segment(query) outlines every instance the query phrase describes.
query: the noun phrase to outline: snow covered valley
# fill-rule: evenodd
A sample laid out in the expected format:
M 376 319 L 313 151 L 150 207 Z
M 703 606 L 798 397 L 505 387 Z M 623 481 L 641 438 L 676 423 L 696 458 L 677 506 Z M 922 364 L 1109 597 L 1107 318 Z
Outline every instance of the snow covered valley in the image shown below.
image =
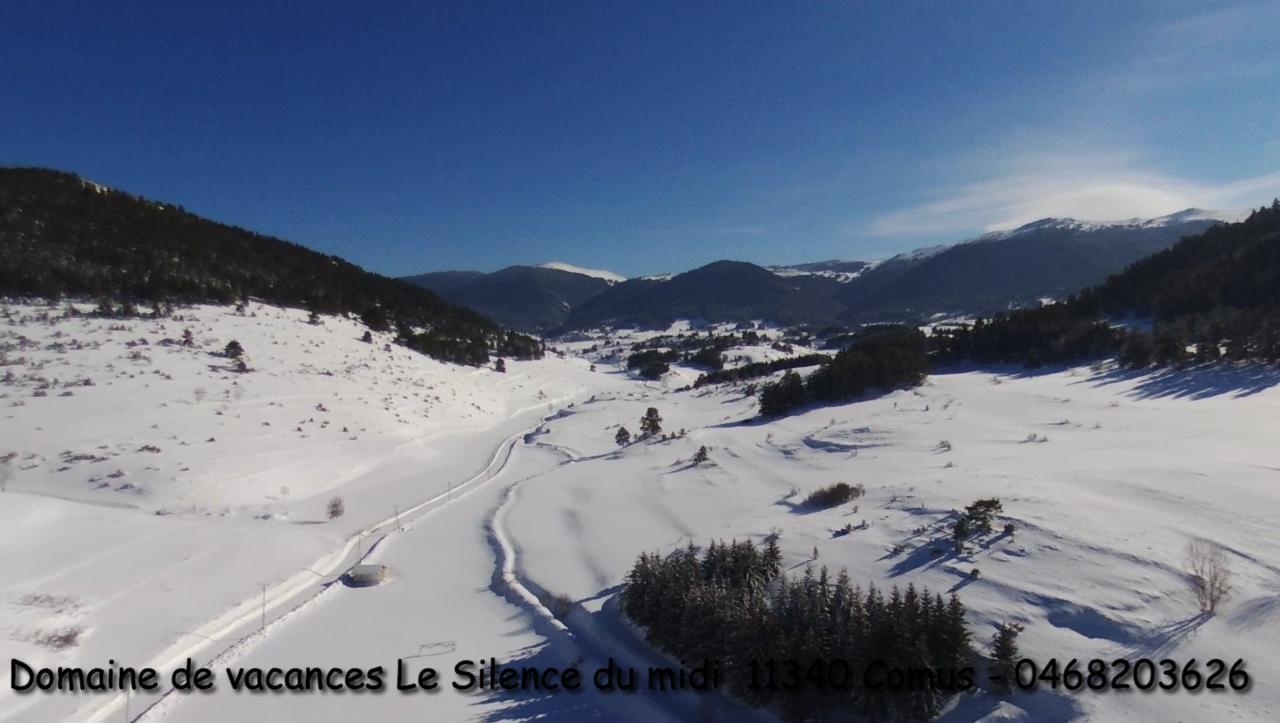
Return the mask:
M 977 648 L 985 649 L 998 623 L 1022 623 L 1021 653 L 1030 659 L 1245 659 L 1253 687 L 1237 691 L 970 693 L 952 699 L 942 720 L 1274 720 L 1280 713 L 1280 503 L 1279 390 L 1274 369 L 1220 367 L 1135 374 L 1100 366 L 1031 374 L 1015 368 L 935 372 L 923 386 L 762 423 L 742 386 L 684 389 L 699 372 L 678 365 L 658 383 L 637 380 L 601 356 L 596 338 L 560 345 L 566 356 L 506 364 L 507 373 L 441 364 L 364 333 L 360 322 L 253 304 L 242 313 L 211 305 L 179 310 L 171 318 L 126 320 L 64 315 L 65 306 L 10 305 L 0 323 L 0 438 L 14 475 L 0 495 L 0 635 L 6 654 L 39 666 L 150 665 L 167 672 L 190 656 L 203 665 L 394 667 L 398 658 L 449 668 L 461 658 L 592 669 L 611 658 L 639 667 L 663 661 L 617 613 L 617 594 L 638 553 L 778 534 L 786 570 L 846 567 L 855 582 L 959 592 Z M 579 693 L 362 693 L 263 694 L 159 692 L 141 696 L 12 693 L 5 668 L 0 720 L 272 721 L 606 719 L 768 719 L 722 696 Z M 1186 579 L 1184 549 L 1196 538 L 1225 546 L 1234 590 L 1215 616 L 1202 616 Z M 957 554 L 950 541 L 957 509 L 993 496 L 1003 503 L 997 525 Z M 811 491 L 838 481 L 865 485 L 865 497 L 816 512 L 799 504 Z M 618 425 L 632 430 L 650 406 L 672 437 L 616 444 Z M 357 561 L 386 565 L 390 579 L 374 587 L 350 587 L 341 577 Z M 249 372 L 236 372 L 223 350 L 233 338 L 243 346 Z M 345 513 L 330 520 L 326 505 L 341 497 Z M 710 460 L 692 462 L 703 445 Z

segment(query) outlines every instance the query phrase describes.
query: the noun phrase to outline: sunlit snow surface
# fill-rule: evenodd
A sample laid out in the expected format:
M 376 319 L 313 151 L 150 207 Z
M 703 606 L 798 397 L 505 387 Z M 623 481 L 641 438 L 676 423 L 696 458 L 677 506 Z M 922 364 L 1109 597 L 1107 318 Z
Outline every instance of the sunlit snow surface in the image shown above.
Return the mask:
M 557 346 L 568 357 L 507 364 L 508 373 L 443 365 L 377 339 L 363 344 L 360 323 L 332 317 L 310 326 L 304 312 L 252 305 L 244 317 L 220 306 L 175 310 L 182 320 L 41 319 L 64 308 L 10 304 L 0 332 L 12 381 L 0 388 L 4 451 L 17 452 L 15 478 L 0 497 L 0 629 L 6 654 L 43 665 L 172 664 L 188 654 L 216 666 L 394 666 L 398 656 L 445 669 L 464 657 L 590 668 L 612 655 L 645 666 L 655 660 L 617 618 L 611 601 L 637 553 L 781 531 L 788 567 L 799 573 L 818 550 L 816 565 L 847 566 L 857 582 L 959 591 L 980 646 L 1001 620 L 1022 622 L 1022 654 L 1034 658 L 1244 658 L 1255 683 L 1249 693 L 1099 693 L 965 696 L 953 701 L 943 720 L 1274 720 L 1280 706 L 1280 566 L 1279 441 L 1280 374 L 1260 367 L 1125 374 L 1101 365 L 1030 374 L 1020 369 L 944 370 L 920 387 L 760 424 L 742 387 L 681 391 L 701 370 L 678 365 L 657 383 L 632 379 L 617 366 L 643 334 L 627 332 Z M 721 699 L 594 694 L 525 695 L 398 694 L 235 695 L 222 680 L 215 695 L 136 696 L 129 711 L 149 721 L 517 720 L 526 718 L 633 720 L 690 718 L 716 708 L 727 721 L 743 714 Z M 1225 544 L 1235 571 L 1235 592 L 1216 618 L 1200 618 L 1183 574 L 1183 547 L 1193 537 Z M 5 667 L 0 704 L 2 721 L 120 720 L 119 696 L 13 696 Z M 949 516 L 976 498 L 1000 497 L 1014 536 L 992 535 L 961 559 L 949 552 Z M 857 505 L 806 514 L 793 504 L 816 487 L 842 480 L 867 486 Z M 649 405 L 683 438 L 616 447 L 619 423 L 633 431 Z M 389 566 L 391 581 L 371 589 L 346 587 L 334 574 L 360 557 Z M 218 353 L 232 337 L 246 347 L 253 372 L 229 372 Z M 78 645 L 58 651 L 38 642 L 43 632 L 80 627 Z M 346 515 L 326 522 L 324 504 L 335 494 L 345 498 Z M 574 603 L 558 621 L 544 604 L 562 594 Z M 725 357 L 768 358 L 764 347 L 729 349 Z M 190 327 L 197 347 L 160 345 Z M 262 584 L 268 585 L 267 627 L 259 632 Z M 709 447 L 712 464 L 689 463 L 700 445 Z M 865 521 L 867 528 L 834 538 L 835 529 Z

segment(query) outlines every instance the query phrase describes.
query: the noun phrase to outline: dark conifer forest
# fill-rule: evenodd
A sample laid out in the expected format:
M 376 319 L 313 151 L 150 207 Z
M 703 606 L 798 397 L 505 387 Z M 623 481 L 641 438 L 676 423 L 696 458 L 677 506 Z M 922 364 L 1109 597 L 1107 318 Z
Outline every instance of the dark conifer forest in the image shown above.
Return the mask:
M 766 417 L 782 416 L 809 402 L 835 402 L 844 401 L 876 389 L 883 390 L 916 386 L 923 382 L 929 370 L 926 336 L 916 328 L 894 325 L 868 327 L 861 331 L 850 345 L 804 379 L 794 371 L 788 371 L 780 381 L 763 385 L 760 392 L 760 414 Z
M 326 255 L 286 241 L 204 219 L 176 206 L 159 203 L 92 184 L 72 174 L 42 169 L 0 168 L 0 294 L 48 298 L 75 297 L 109 301 L 106 307 L 124 312 L 137 308 L 161 309 L 173 303 L 233 303 L 252 297 L 269 303 L 310 309 L 317 312 L 359 314 L 374 330 L 399 329 L 402 343 L 433 358 L 465 364 L 485 364 L 491 352 L 515 359 L 541 356 L 542 344 L 533 338 L 507 331 L 478 313 L 446 303 L 426 289 L 371 273 L 335 256 Z
M 832 577 L 827 568 L 809 568 L 798 578 L 783 575 L 777 537 L 769 537 L 761 548 L 750 541 L 714 542 L 701 554 L 692 546 L 666 555 L 642 553 L 629 574 L 621 602 L 627 615 L 644 628 L 650 643 L 693 665 L 712 658 L 724 665 L 726 688 L 744 701 L 778 710 L 787 720 L 809 720 L 834 715 L 840 720 L 851 712 L 873 719 L 926 720 L 937 714 L 947 697 L 974 684 L 969 670 L 970 635 L 965 625 L 965 608 L 954 594 L 948 598 L 911 586 L 884 591 L 854 585 L 844 570 Z M 893 689 L 883 684 L 896 669 L 911 683 Z

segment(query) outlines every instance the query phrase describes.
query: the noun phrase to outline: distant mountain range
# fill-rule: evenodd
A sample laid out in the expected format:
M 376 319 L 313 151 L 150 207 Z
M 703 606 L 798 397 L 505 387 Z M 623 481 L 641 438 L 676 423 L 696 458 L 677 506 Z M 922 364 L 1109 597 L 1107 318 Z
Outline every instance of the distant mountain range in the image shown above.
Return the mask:
M 883 261 L 830 261 L 767 267 L 736 261 L 720 261 L 683 273 L 623 280 L 622 276 L 555 263 L 538 267 L 514 266 L 490 274 L 460 271 L 423 274 L 405 279 L 430 289 L 451 302 L 469 306 L 512 328 L 543 333 L 603 325 L 651 327 L 664 326 L 675 320 L 744 321 L 760 319 L 783 324 L 822 324 L 920 320 L 939 315 L 975 314 L 1034 304 L 1045 298 L 1061 298 L 1098 283 L 1136 261 L 1221 222 L 1241 220 L 1242 214 L 1189 209 L 1164 217 L 1113 222 L 1093 222 L 1049 217 L 1011 230 L 990 233 L 968 241 L 907 252 Z
M 598 326 L 664 327 L 679 319 L 713 322 L 763 320 L 782 324 L 851 325 L 876 321 L 920 321 L 943 315 L 984 314 L 1076 294 L 1126 270 L 1127 281 L 1085 294 L 1098 309 L 1149 310 L 1164 318 L 1192 311 L 1207 313 L 1273 299 L 1275 206 L 1239 225 L 1243 215 L 1190 209 L 1164 217 L 1103 223 L 1051 218 L 963 242 L 913 251 L 882 261 L 826 261 L 768 268 L 739 261 L 719 261 L 683 273 L 635 279 L 561 263 L 511 267 L 492 273 L 461 271 L 430 273 L 395 281 L 289 242 L 201 218 L 181 208 L 113 190 L 68 173 L 33 168 L 0 168 L 0 296 L 96 298 L 126 315 L 141 306 L 161 312 L 172 303 L 200 301 L 226 303 L 250 297 L 325 312 L 359 314 L 370 327 L 395 329 L 404 344 L 440 359 L 480 364 L 492 353 L 515 358 L 539 355 L 539 342 L 496 325 L 544 334 Z M 1264 334 L 1258 344 L 1270 348 L 1273 340 Z
M 543 332 L 563 326 L 568 319 L 571 310 L 610 288 L 620 276 L 602 277 L 599 273 L 591 274 L 567 265 L 511 266 L 489 274 L 467 271 L 446 271 L 407 277 L 402 279 L 430 290 L 448 301 L 472 308 L 508 327 L 530 331 Z

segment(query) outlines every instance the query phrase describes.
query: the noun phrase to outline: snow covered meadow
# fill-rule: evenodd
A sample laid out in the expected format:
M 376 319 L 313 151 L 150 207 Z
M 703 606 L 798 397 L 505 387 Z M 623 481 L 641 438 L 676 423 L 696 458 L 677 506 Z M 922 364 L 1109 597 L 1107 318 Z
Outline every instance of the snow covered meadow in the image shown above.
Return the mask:
M 1280 374 L 1253 366 L 1130 374 L 1102 365 L 1031 374 L 1019 369 L 950 370 L 932 375 L 924 386 L 765 422 L 754 419 L 755 401 L 740 385 L 685 389 L 699 371 L 678 365 L 657 383 L 631 378 L 610 355 L 643 335 L 623 333 L 559 344 L 566 356 L 507 364 L 507 373 L 444 365 L 364 334 L 357 321 L 261 306 L 179 308 L 172 318 L 117 320 L 65 315 L 66 306 L 8 305 L 1 321 L 0 454 L 12 453 L 13 477 L 0 497 L 0 634 L 7 656 L 42 665 L 146 664 L 169 669 L 190 655 L 206 665 L 393 667 L 397 658 L 450 664 L 463 658 L 591 667 L 612 657 L 641 667 L 661 660 L 618 615 L 615 596 L 638 553 L 779 533 L 786 569 L 797 575 L 808 565 L 847 568 L 856 582 L 958 591 L 980 648 L 1002 622 L 1022 623 L 1021 654 L 1031 658 L 1244 658 L 1255 684 L 1250 691 L 965 694 L 951 701 L 943 720 L 1273 720 L 1280 711 L 1280 541 L 1275 537 L 1280 457 L 1273 420 L 1280 414 Z M 421 694 L 195 695 L 13 695 L 5 678 L 0 720 L 346 721 L 355 719 L 438 720 L 769 718 L 719 696 L 634 694 Z M 1225 545 L 1235 587 L 1217 616 L 1202 616 L 1186 580 L 1184 550 L 1196 538 Z M 993 496 L 1003 504 L 996 526 L 956 553 L 950 534 L 958 509 Z M 799 504 L 812 490 L 841 481 L 865 486 L 866 496 L 832 509 L 814 511 Z M 387 565 L 391 580 L 374 588 L 348 587 L 340 575 L 359 559 Z M 633 432 L 647 408 L 657 408 L 669 437 L 616 445 L 619 424 Z M 222 351 L 233 338 L 245 348 L 249 373 L 233 371 Z M 725 358 L 775 359 L 766 348 L 727 350 Z M 346 514 L 328 520 L 326 504 L 342 496 Z M 703 445 L 710 461 L 692 462 Z

